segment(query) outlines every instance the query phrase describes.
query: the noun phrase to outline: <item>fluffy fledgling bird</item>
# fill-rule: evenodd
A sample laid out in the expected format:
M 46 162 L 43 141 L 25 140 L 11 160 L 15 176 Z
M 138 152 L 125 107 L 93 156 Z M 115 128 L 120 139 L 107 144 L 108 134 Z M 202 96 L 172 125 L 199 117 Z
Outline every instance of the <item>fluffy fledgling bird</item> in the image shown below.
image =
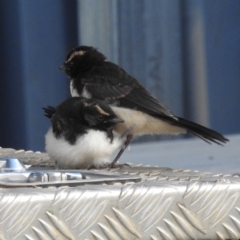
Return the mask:
M 106 104 L 99 100 L 93 99 L 88 99 L 80 97 L 74 97 L 66 100 L 58 106 L 56 108 L 52 107 L 43 108 L 46 116 L 51 119 L 51 124 L 52 124 L 45 137 L 46 150 L 52 160 L 54 160 L 56 164 L 59 168 L 89 168 L 94 167 L 96 168 L 109 165 L 109 167 L 111 162 L 108 158 L 116 149 L 120 148 L 126 137 L 114 136 L 112 129 L 118 123 L 123 122 L 123 120 L 116 116 L 110 107 Z
M 121 133 L 130 127 L 134 126 L 131 133 L 127 137 L 125 145 L 115 159 L 116 161 L 130 142 L 134 135 L 153 134 L 172 134 L 189 133 L 198 137 L 209 143 L 214 142 L 218 144 L 224 143 L 228 141 L 224 136 L 217 132 L 205 127 L 172 114 L 170 110 L 165 107 L 163 103 L 150 94 L 144 87 L 144 86 L 120 67 L 112 62 L 107 61 L 105 56 L 94 48 L 87 46 L 81 46 L 72 50 L 68 55 L 63 65 L 60 69 L 64 70 L 67 75 L 70 79 L 70 90 L 72 96 L 82 96 L 88 98 L 95 98 L 106 101 L 111 107 L 115 114 L 120 118 L 124 120 L 124 123 L 119 123 L 114 127 L 114 131 Z

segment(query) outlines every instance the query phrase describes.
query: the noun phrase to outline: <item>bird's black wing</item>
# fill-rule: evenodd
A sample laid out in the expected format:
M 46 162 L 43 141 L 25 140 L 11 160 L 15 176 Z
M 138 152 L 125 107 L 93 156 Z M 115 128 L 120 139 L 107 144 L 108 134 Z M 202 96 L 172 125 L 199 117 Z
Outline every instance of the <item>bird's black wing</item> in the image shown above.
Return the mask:
M 99 67 L 95 67 L 92 71 L 84 76 L 81 80 L 82 88 L 84 87 L 91 95 L 94 98 L 110 101 L 117 101 L 120 107 L 130 108 L 141 111 L 148 114 L 161 117 L 161 115 L 171 117 L 169 118 L 177 119 L 161 102 L 150 94 L 138 81 L 116 65 L 108 62 L 106 62 L 106 66 Z
M 110 67 L 100 68 L 96 68 L 94 72 L 88 73 L 81 82 L 89 93 L 91 94 L 93 98 L 97 98 L 103 100 L 117 101 L 120 107 L 123 107 L 138 110 L 158 118 L 171 124 L 179 127 L 184 128 L 190 133 L 208 142 L 214 142 L 218 144 L 224 143 L 228 141 L 224 136 L 217 132 L 205 127 L 187 120 L 175 116 L 157 99 L 153 96 L 134 78 L 128 74 L 122 69 L 115 65 L 109 63 Z
M 59 105 L 57 108 L 50 106 L 49 106 L 45 108 L 41 108 L 44 110 L 44 116 L 48 117 L 51 120 L 53 132 L 56 136 L 57 137 L 62 136 L 60 135 L 65 134 L 68 132 L 68 128 L 66 122 L 67 122 L 65 118 L 66 117 L 61 116 L 61 112 L 59 115 Z M 65 104 L 60 107 L 60 111 L 62 111 L 62 109 L 66 111 L 66 110 L 62 108 L 65 107 L 66 104 Z

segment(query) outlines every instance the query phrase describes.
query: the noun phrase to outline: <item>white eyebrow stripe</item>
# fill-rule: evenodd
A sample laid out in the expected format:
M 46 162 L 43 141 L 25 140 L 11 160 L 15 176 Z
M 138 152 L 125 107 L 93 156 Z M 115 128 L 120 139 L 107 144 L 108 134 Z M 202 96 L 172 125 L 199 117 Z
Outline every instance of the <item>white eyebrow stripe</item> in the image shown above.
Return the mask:
M 95 106 L 100 114 L 108 116 L 110 115 L 102 109 L 99 105 L 95 105 Z
M 84 51 L 80 50 L 82 51 L 73 52 L 69 58 L 66 62 L 67 62 L 71 61 L 74 57 L 79 55 L 80 56 L 85 54 L 85 51 Z

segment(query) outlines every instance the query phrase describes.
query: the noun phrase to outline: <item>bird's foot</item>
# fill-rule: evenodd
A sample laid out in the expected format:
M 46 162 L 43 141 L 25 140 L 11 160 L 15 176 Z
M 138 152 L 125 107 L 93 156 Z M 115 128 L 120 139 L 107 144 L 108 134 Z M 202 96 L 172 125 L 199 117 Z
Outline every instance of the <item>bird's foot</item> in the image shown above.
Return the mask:
M 57 161 L 54 161 L 54 164 L 55 170 L 60 170 L 59 166 L 58 165 Z
M 109 168 L 120 168 L 121 169 L 125 167 L 123 166 L 128 166 L 130 169 L 131 167 L 129 164 L 125 163 L 122 164 L 118 163 L 117 163 L 113 161 L 113 162 L 109 164 Z

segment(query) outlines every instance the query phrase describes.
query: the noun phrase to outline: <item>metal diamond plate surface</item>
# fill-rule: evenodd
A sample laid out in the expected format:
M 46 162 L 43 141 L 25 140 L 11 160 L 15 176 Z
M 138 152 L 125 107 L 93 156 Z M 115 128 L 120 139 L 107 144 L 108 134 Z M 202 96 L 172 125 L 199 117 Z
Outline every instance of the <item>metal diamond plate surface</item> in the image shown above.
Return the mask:
M 141 176 L 141 181 L 135 181 L 133 177 L 128 180 L 114 181 L 111 177 L 111 181 L 99 182 L 87 182 L 76 184 L 40 186 L 35 185 L 7 186 L 0 182 L 0 240 L 15 239 L 43 240 L 54 239 L 115 240 L 121 239 L 125 240 L 138 239 L 150 240 L 165 239 L 240 239 L 240 178 L 228 175 L 205 173 L 194 171 L 137 165 L 133 165 L 130 167 L 126 166 L 122 169 L 106 169 L 92 171 L 100 177 L 102 173 L 120 174 L 126 177 Z M 46 153 L 19 151 L 12 149 L 0 149 L 0 158 L 13 157 L 20 159 L 25 165 L 31 165 L 33 169 L 51 167 L 52 165 Z

